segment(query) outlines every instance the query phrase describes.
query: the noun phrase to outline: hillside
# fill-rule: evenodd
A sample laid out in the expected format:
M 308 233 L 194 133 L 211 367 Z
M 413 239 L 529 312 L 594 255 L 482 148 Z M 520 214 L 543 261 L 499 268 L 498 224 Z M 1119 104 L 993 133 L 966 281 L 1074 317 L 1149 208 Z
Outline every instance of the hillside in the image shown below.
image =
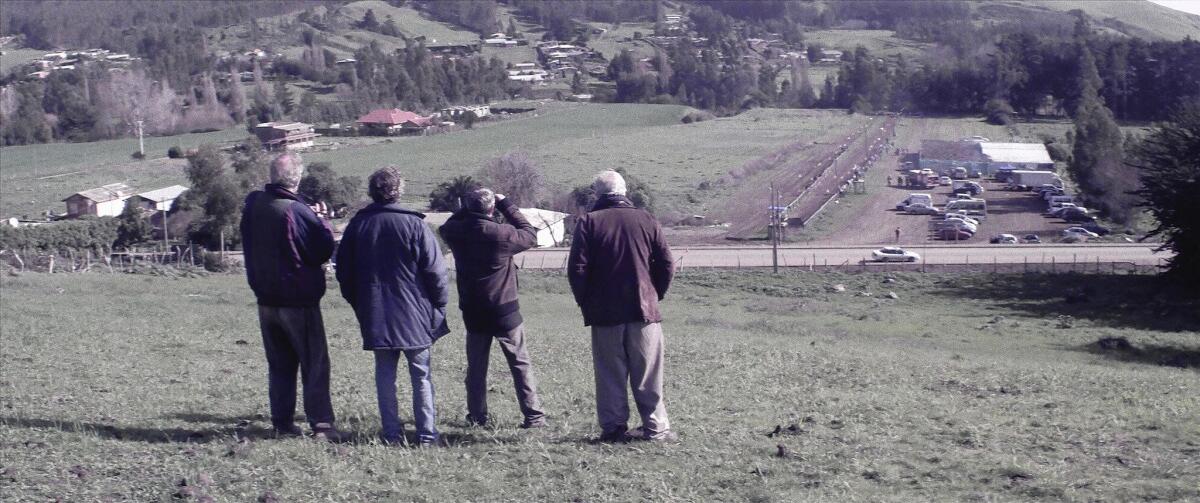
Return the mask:
M 1200 38 L 1200 17 L 1175 10 L 1144 0 L 1009 0 L 1002 3 L 1039 10 L 1048 10 L 1064 12 L 1079 8 L 1103 25 L 1129 35 L 1150 39 L 1180 40 L 1188 36 L 1194 39 Z

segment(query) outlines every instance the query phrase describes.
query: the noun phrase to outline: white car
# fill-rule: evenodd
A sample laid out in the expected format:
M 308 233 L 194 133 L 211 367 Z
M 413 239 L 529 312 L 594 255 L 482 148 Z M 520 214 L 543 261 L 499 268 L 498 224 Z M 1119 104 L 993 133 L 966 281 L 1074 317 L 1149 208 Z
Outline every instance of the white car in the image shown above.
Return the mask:
M 1063 237 L 1069 237 L 1073 236 L 1091 238 L 1098 238 L 1099 234 L 1095 233 L 1082 227 L 1076 226 L 1062 230 Z
M 915 262 L 920 260 L 920 256 L 914 252 L 907 251 L 899 247 L 884 247 L 872 252 L 872 260 L 879 262 Z
M 937 208 L 921 203 L 915 203 L 909 205 L 904 208 L 905 212 L 910 214 L 927 215 L 936 215 L 940 212 Z
M 943 176 L 939 177 L 939 184 L 943 186 L 948 186 L 953 184 L 952 179 L 948 176 Z
M 961 213 L 946 213 L 944 216 L 944 220 L 950 220 L 954 219 L 958 220 L 977 226 L 979 225 L 979 221 L 965 214 Z
M 999 234 L 992 237 L 989 241 L 989 243 L 994 244 L 1017 244 L 1018 242 L 1017 238 L 1011 234 Z

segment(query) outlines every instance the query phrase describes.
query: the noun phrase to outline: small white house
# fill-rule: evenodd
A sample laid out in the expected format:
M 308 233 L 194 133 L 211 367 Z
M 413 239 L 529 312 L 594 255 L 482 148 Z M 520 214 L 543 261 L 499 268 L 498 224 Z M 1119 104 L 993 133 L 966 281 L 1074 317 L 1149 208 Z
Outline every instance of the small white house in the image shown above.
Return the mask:
M 565 220 L 568 215 L 564 213 L 536 208 L 521 208 L 520 212 L 537 230 L 537 247 L 551 247 L 561 245 L 565 240 Z
M 87 215 L 99 216 L 119 216 L 124 209 L 126 200 L 134 195 L 134 189 L 123 183 L 114 183 L 100 187 L 78 192 L 63 200 L 66 204 L 68 217 L 75 218 Z
M 187 191 L 189 188 L 181 185 L 174 185 L 172 186 L 145 192 L 133 196 L 133 200 L 141 207 L 147 210 L 158 211 L 170 211 L 175 201 L 182 193 Z

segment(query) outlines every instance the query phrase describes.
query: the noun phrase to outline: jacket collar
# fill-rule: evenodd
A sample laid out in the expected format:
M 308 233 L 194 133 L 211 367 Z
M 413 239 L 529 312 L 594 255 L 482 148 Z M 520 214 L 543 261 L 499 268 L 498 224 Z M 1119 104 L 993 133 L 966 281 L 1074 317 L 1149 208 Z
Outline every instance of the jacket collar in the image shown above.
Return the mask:
M 591 210 L 589 211 L 597 211 L 610 208 L 635 208 L 632 202 L 626 197 L 622 195 L 612 194 L 605 194 L 598 197 Z
M 360 214 L 381 213 L 386 212 L 413 215 L 423 219 L 425 218 L 425 214 L 404 208 L 398 203 L 391 203 L 383 204 L 373 202 L 358 212 Z
M 294 200 L 308 204 L 308 201 L 302 196 L 286 188 L 279 184 L 269 183 L 264 186 L 264 191 L 271 194 L 276 197 L 281 198 Z

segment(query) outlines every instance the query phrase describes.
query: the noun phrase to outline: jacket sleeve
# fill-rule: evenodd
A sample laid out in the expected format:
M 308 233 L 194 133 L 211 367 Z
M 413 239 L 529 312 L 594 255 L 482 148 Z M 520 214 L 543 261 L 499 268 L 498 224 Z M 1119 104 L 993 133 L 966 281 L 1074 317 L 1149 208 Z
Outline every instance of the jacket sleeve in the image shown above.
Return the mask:
M 421 221 L 419 224 L 422 230 L 422 246 L 420 252 L 419 273 L 423 285 L 431 303 L 434 307 L 443 308 L 449 303 L 449 289 L 447 268 L 436 238 L 430 226 Z
M 589 259 L 586 227 L 588 218 L 584 217 L 577 222 L 574 232 L 567 266 L 569 283 L 577 305 L 582 306 L 587 297 L 587 272 Z
M 351 221 L 345 232 L 341 241 L 338 245 L 337 250 L 335 273 L 342 297 L 353 307 L 355 303 L 354 296 L 355 289 L 354 278 L 354 261 L 357 232 L 355 222 Z
M 260 191 L 252 191 L 245 199 L 239 224 L 239 228 L 242 240 L 243 252 L 253 247 L 253 233 L 251 229 L 250 209 L 258 195 Z
M 673 257 L 664 237 L 660 225 L 655 221 L 652 237 L 650 261 L 650 270 L 651 280 L 660 300 L 664 298 L 668 290 L 673 277 L 674 270 Z
M 516 254 L 529 249 L 536 245 L 537 239 L 537 230 L 524 216 L 516 205 L 506 198 L 497 202 L 496 207 L 510 225 L 502 226 L 501 241 L 509 253 Z
M 290 206 L 294 234 L 293 243 L 301 261 L 306 265 L 318 266 L 328 261 L 332 256 L 335 244 L 332 231 L 327 222 L 319 217 L 309 207 L 297 201 Z

